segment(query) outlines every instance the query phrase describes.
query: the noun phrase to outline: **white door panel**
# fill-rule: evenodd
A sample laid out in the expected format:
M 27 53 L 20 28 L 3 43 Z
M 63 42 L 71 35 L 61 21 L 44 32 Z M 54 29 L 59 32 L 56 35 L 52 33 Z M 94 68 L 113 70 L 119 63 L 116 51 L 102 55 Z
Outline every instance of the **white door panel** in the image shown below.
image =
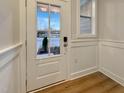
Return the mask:
M 44 76 L 52 73 L 56 73 L 59 72 L 60 68 L 59 67 L 59 62 L 55 62 L 46 64 L 40 65 L 39 64 L 37 68 L 38 76 Z
M 54 0 L 38 0 L 38 2 L 48 4 L 53 4 L 59 6 L 60 6 L 61 10 L 61 27 L 60 40 L 61 44 L 60 45 L 60 49 L 61 51 L 59 55 L 54 55 L 45 57 L 37 55 L 37 36 L 37 2 L 34 0 L 27 0 L 27 91 L 30 91 L 47 86 L 52 84 L 66 79 L 66 72 L 67 74 L 66 67 L 66 61 L 67 56 L 64 50 L 65 50 L 63 46 L 63 36 L 67 36 L 66 32 L 69 28 L 67 26 L 68 22 L 66 21 L 67 17 L 68 16 L 64 16 L 64 14 L 68 15 L 67 14 L 65 11 L 68 3 L 67 2 L 63 2 L 58 0 L 59 1 L 54 2 Z

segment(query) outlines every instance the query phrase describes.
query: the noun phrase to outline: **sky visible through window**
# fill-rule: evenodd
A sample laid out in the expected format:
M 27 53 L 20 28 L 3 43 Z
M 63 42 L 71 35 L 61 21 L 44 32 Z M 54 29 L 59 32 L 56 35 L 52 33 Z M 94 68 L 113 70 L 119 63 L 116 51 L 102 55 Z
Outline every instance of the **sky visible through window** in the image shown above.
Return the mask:
M 37 18 L 38 18 L 37 23 L 37 29 L 42 31 L 43 30 L 44 31 L 45 29 L 45 31 L 49 29 L 49 13 L 47 12 L 41 11 L 38 7 Z M 51 12 L 50 15 L 50 29 L 53 30 L 59 31 L 60 29 L 60 13 L 55 12 Z

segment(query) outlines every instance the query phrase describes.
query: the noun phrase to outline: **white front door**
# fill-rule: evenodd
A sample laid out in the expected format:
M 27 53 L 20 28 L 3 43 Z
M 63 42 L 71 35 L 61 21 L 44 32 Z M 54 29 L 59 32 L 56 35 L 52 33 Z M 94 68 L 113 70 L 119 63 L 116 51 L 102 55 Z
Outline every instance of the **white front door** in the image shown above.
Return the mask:
M 66 47 L 64 47 L 64 40 L 66 43 L 67 39 L 66 36 L 68 35 L 67 32 L 69 28 L 70 27 L 67 27 L 69 23 L 70 22 L 65 20 L 67 20 L 69 16 L 67 15 L 68 13 L 68 2 L 65 2 L 61 0 L 27 0 L 27 91 L 30 91 L 47 86 L 66 79 L 67 71 L 67 59 L 66 55 L 67 51 Z M 65 37 L 63 41 L 63 39 L 64 35 Z

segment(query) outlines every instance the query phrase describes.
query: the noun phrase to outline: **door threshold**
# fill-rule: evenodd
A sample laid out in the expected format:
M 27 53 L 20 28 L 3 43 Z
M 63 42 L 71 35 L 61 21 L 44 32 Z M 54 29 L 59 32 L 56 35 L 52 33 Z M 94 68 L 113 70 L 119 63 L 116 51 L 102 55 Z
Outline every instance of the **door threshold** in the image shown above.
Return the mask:
M 57 82 L 43 87 L 38 89 L 27 92 L 28 93 L 33 93 L 44 90 L 45 89 L 50 88 L 57 85 L 67 82 L 69 80 L 63 80 L 58 82 Z

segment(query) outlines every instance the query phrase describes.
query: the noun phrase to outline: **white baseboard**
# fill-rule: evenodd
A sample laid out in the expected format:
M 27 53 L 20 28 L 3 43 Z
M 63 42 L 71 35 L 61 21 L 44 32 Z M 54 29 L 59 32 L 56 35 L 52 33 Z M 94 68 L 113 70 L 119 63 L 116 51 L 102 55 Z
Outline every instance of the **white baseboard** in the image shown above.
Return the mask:
M 99 70 L 99 71 L 107 76 L 121 85 L 124 86 L 124 79 L 117 75 L 107 69 L 106 69 L 103 67 L 102 66 Z
M 98 71 L 98 67 L 96 66 L 94 67 L 92 67 L 85 70 L 80 71 L 73 73 L 70 75 L 70 79 L 73 80 L 87 75 L 94 73 Z

